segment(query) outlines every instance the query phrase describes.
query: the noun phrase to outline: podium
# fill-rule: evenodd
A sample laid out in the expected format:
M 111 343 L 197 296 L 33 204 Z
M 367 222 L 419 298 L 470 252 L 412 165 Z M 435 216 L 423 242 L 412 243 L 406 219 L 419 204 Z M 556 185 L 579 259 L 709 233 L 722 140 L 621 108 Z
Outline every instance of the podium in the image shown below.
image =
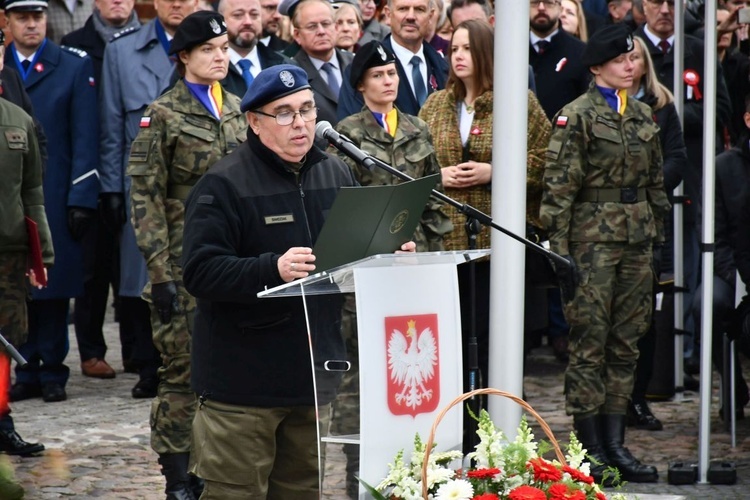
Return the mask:
M 347 472 L 351 483 L 355 474 L 374 487 L 386 476 L 397 451 L 404 450 L 406 459 L 413 448 L 416 433 L 425 441 L 437 413 L 463 390 L 461 323 L 456 265 L 489 255 L 490 250 L 468 250 L 464 251 L 376 255 L 261 292 L 257 296 L 266 298 L 301 296 L 305 308 L 313 378 L 318 404 L 318 454 L 321 473 L 321 498 L 342 498 Z M 453 410 L 442 420 L 435 439 L 438 450 L 461 449 L 463 438 L 463 413 Z M 342 327 L 319 328 L 327 333 L 315 332 L 315 304 L 324 296 L 336 296 L 342 293 Z M 363 499 L 365 491 L 360 484 L 358 496 Z

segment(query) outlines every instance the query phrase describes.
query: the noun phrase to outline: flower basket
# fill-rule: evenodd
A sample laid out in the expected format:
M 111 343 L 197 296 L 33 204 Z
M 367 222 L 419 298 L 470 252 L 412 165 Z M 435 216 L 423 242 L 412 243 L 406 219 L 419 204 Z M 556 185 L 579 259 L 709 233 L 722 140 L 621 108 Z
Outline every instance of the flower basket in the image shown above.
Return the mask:
M 532 415 L 539 424 L 553 448 L 557 458 L 562 465 L 567 465 L 564 455 L 556 439 L 549 426 L 539 414 L 524 400 L 508 392 L 492 388 L 486 388 L 482 389 L 478 389 L 459 395 L 440 411 L 435 418 L 425 445 L 425 456 L 422 468 L 422 483 L 423 487 L 422 492 L 424 500 L 428 500 L 428 489 L 427 474 L 429 463 L 429 456 L 432 449 L 437 428 L 448 411 L 455 406 L 463 402 L 476 396 L 487 395 L 495 395 L 504 397 L 513 401 L 523 407 L 528 413 Z

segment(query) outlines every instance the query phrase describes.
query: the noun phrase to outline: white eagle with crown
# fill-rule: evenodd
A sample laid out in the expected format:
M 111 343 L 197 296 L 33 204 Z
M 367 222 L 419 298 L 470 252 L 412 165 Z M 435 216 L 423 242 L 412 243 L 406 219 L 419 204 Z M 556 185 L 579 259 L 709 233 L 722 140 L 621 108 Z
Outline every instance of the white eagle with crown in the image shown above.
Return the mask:
M 406 335 L 395 328 L 388 342 L 388 366 L 390 379 L 401 387 L 400 391 L 395 395 L 395 403 L 413 408 L 421 406 L 424 400 L 429 400 L 433 397 L 432 390 L 425 387 L 425 383 L 434 377 L 438 362 L 437 351 L 437 341 L 430 327 L 423 329 L 418 335 L 416 327 L 416 321 L 410 319 L 407 323 L 407 330 Z

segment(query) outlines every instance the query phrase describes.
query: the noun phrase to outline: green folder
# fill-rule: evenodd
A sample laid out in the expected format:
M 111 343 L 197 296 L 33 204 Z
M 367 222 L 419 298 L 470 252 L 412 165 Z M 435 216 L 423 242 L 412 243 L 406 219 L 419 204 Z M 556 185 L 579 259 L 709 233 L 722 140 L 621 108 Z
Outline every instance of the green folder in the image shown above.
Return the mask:
M 411 240 L 419 223 L 431 192 L 438 182 L 440 174 L 436 174 L 395 185 L 377 186 L 344 187 L 340 189 L 323 227 L 313 248 L 313 253 L 316 257 L 315 266 L 315 273 L 332 269 L 376 254 L 393 253 L 404 243 Z

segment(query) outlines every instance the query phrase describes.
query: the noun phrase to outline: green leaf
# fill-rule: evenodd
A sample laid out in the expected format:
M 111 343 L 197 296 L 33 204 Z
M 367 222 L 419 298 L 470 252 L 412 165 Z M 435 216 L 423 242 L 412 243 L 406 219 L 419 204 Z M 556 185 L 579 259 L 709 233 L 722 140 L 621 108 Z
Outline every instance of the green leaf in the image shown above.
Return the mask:
M 363 486 L 368 493 L 376 500 L 389 500 L 373 487 L 359 477 L 355 476 L 355 477 Z

